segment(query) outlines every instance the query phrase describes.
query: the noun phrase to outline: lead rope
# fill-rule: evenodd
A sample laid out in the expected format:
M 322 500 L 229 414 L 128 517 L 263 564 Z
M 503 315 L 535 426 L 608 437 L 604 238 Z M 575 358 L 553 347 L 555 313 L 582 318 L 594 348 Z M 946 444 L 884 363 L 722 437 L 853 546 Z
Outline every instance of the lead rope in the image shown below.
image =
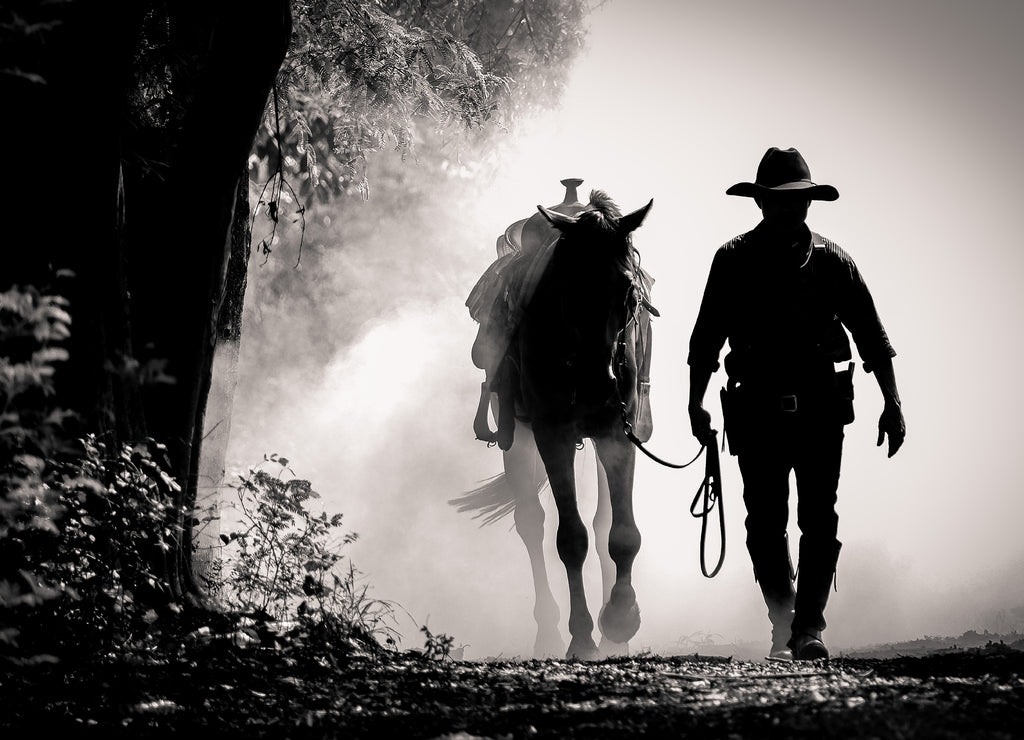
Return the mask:
M 704 452 L 707 446 L 702 446 L 693 459 L 686 463 L 675 463 L 669 462 L 659 457 L 646 448 L 632 430 L 632 423 L 628 420 L 625 408 L 625 403 L 622 404 L 624 428 L 625 433 L 630 442 L 649 458 L 666 467 L 676 469 L 681 469 L 691 466 Z
M 724 563 L 726 548 L 726 533 L 719 453 L 714 438 L 711 444 L 702 446 L 694 458 L 685 464 L 670 463 L 664 460 L 647 450 L 633 432 L 631 424 L 626 413 L 625 403 L 621 403 L 625 433 L 630 442 L 651 459 L 667 468 L 680 469 L 690 466 L 706 451 L 705 466 L 705 476 L 690 505 L 690 514 L 695 518 L 701 519 L 701 527 L 699 556 L 701 572 L 706 578 L 713 578 L 721 569 Z M 706 549 L 707 530 L 709 515 L 716 506 L 719 514 L 720 552 L 716 565 L 710 573 L 707 568 Z M 710 430 L 713 438 L 717 436 L 717 430 Z M 696 510 L 700 503 L 701 511 Z
M 708 578 L 713 578 L 720 570 L 724 562 L 726 549 L 726 533 L 718 448 L 713 441 L 707 448 L 705 476 L 690 505 L 690 512 L 693 517 L 701 519 L 700 551 L 700 565 L 702 574 Z M 719 515 L 720 541 L 720 555 L 714 568 L 709 574 L 706 563 L 706 538 L 709 514 L 717 506 Z M 700 512 L 695 511 L 700 501 L 702 501 L 702 508 Z M 713 436 L 718 433 L 714 430 L 710 430 Z

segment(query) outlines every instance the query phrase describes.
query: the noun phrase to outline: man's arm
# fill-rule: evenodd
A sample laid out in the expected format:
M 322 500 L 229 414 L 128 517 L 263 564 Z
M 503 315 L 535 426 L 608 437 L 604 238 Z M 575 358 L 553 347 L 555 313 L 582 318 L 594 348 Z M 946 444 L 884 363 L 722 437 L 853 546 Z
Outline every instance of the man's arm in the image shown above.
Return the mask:
M 718 357 L 725 343 L 727 334 L 725 320 L 728 310 L 726 299 L 728 292 L 726 277 L 728 261 L 728 244 L 718 250 L 713 259 L 701 304 L 690 340 L 687 362 L 690 368 L 690 384 L 688 410 L 693 436 L 703 445 L 714 444 L 710 413 L 703 408 L 703 401 L 712 375 L 719 367 Z
M 874 360 L 872 370 L 883 396 L 884 407 L 879 419 L 877 446 L 881 446 L 888 435 L 888 457 L 893 457 L 905 441 L 906 431 L 893 365 L 891 358 L 885 357 Z
M 712 374 L 710 369 L 690 366 L 690 384 L 688 410 L 693 436 L 703 445 L 714 444 L 711 423 L 711 415 L 703 406 L 704 397 Z
M 884 407 L 879 420 L 879 431 L 877 445 L 881 446 L 888 435 L 888 457 L 895 455 L 904 442 L 906 431 L 892 361 L 895 354 L 879 317 L 869 290 L 856 264 L 843 250 L 833 245 L 830 251 L 844 263 L 846 271 L 845 288 L 839 291 L 842 298 L 838 317 L 850 331 L 867 371 L 874 374 L 883 397 Z

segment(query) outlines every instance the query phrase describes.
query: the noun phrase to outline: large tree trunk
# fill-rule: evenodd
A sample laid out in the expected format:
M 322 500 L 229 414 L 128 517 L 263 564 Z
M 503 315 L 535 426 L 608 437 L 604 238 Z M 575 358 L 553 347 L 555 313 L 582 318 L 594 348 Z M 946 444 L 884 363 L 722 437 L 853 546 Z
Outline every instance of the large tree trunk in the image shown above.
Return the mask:
M 226 289 L 220 313 L 210 389 L 204 414 L 204 422 L 196 428 L 202 432 L 202 439 L 195 444 L 200 448 L 198 468 L 196 510 L 198 522 L 193 531 L 195 550 L 193 568 L 197 580 L 205 585 L 219 573 L 222 548 L 220 518 L 222 494 L 226 486 L 225 473 L 227 447 L 229 442 L 234 394 L 237 383 L 243 309 L 251 244 L 248 176 L 240 178 L 231 241 L 231 253 L 228 267 Z
M 139 270 L 146 291 L 133 293 L 133 316 L 145 323 L 152 358 L 167 360 L 166 371 L 176 382 L 142 388 L 149 434 L 169 445 L 174 477 L 182 484 L 175 507 L 186 515 L 179 523 L 180 542 L 168 581 L 174 585 L 170 597 L 197 596 L 203 593 L 192 572 L 192 511 L 196 498 L 203 418 L 211 381 L 221 304 L 223 299 L 239 183 L 272 87 L 290 39 L 290 7 L 287 0 L 223 3 L 215 23 L 209 23 L 209 4 L 177 8 L 179 24 L 207 41 L 209 50 L 180 131 L 161 205 L 168 217 L 152 234 Z
M 139 2 L 55 4 L 59 24 L 40 45 L 27 35 L 18 60 L 46 84 L 0 73 L 0 94 L 12 106 L 0 123 L 8 166 L 2 189 L 9 212 L 2 284 L 32 284 L 66 295 L 72 304 L 71 360 L 57 377 L 60 404 L 79 413 L 80 432 L 98 432 L 110 443 L 133 442 L 147 435 L 167 444 L 172 473 L 182 488 L 173 494 L 179 511 L 189 511 L 195 503 L 198 455 L 228 261 L 237 187 L 290 37 L 290 0 L 180 0 L 165 5 Z M 129 106 L 136 47 L 148 11 L 166 11 L 180 57 L 191 61 L 177 98 L 185 113 L 172 128 L 141 131 L 131 125 Z M 158 602 L 201 593 L 191 569 L 192 528 L 188 517 L 175 522 L 179 536 L 171 559 L 153 554 L 158 574 L 166 578 L 171 592 L 145 595 Z M 148 382 L 132 369 L 134 361 L 162 361 L 174 384 Z M 154 152 L 170 155 L 166 164 L 146 159 Z

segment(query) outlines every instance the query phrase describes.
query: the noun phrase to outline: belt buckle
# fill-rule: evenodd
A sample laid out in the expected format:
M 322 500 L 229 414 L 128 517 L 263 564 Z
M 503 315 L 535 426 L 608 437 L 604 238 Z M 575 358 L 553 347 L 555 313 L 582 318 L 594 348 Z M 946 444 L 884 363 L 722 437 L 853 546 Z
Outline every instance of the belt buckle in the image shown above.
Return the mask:
M 796 395 L 783 395 L 781 398 L 781 407 L 783 412 L 790 413 L 796 412 L 798 407 Z

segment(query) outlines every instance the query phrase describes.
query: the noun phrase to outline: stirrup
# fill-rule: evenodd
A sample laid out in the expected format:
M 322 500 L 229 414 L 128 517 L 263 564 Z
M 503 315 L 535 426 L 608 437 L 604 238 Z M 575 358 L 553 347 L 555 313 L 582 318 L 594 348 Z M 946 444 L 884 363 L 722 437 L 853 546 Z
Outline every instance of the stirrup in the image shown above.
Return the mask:
M 488 420 L 488 415 L 490 396 L 489 383 L 485 380 L 481 385 L 481 394 L 476 413 L 473 422 L 473 429 L 476 440 L 485 441 L 488 445 L 493 445 L 497 440 L 497 432 L 491 430 Z
M 474 421 L 473 427 L 475 438 L 480 441 L 484 441 L 489 445 L 495 444 L 497 440 L 497 432 L 491 430 L 485 419 L 481 420 L 478 416 Z

